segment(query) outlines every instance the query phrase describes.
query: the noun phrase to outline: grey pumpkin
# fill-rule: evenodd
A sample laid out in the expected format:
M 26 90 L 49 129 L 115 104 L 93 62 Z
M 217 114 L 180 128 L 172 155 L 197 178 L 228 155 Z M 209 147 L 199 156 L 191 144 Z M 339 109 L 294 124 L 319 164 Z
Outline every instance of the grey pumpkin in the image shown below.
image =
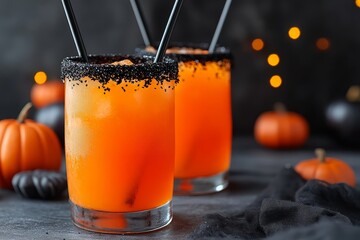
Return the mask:
M 27 171 L 21 172 L 15 175 L 12 179 L 12 184 L 15 191 L 22 196 L 26 198 L 49 199 L 53 199 L 61 196 L 66 188 L 67 184 L 66 177 L 62 174 L 53 171 L 37 170 L 32 171 Z

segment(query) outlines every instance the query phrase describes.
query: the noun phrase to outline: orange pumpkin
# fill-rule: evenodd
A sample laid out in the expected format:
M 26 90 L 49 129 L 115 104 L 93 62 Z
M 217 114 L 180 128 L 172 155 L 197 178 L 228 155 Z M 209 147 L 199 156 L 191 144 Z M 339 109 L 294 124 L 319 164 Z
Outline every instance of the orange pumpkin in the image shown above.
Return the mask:
M 257 142 L 267 147 L 272 148 L 293 148 L 302 146 L 308 138 L 309 134 L 309 129 L 308 124 L 304 117 L 297 113 L 293 112 L 286 111 L 284 104 L 278 103 L 274 105 L 275 111 L 266 112 L 260 115 L 257 119 L 255 124 L 254 131 L 255 138 Z
M 65 94 L 64 84 L 60 81 L 54 81 L 56 80 L 52 81 L 46 82 L 43 84 L 36 84 L 32 87 L 31 92 L 31 100 L 34 105 L 38 108 L 40 108 L 50 104 L 60 102 L 64 102 Z
M 332 184 L 337 183 L 346 183 L 349 185 L 354 187 L 356 183 L 356 179 L 355 174 L 351 167 L 346 163 L 338 159 L 333 158 L 329 157 L 325 157 L 325 151 L 319 148 L 315 150 L 317 157 L 316 159 L 312 159 L 303 161 L 299 163 L 295 166 L 295 170 L 306 180 L 315 179 L 322 180 Z
M 60 170 L 62 155 L 60 142 L 54 132 L 48 127 L 30 120 L 25 120 L 28 112 L 32 105 L 31 103 L 27 103 L 20 113 L 18 119 L 6 119 L 0 121 L 0 188 L 11 188 L 11 181 L 13 176 L 17 173 L 22 171 L 38 169 L 55 170 Z

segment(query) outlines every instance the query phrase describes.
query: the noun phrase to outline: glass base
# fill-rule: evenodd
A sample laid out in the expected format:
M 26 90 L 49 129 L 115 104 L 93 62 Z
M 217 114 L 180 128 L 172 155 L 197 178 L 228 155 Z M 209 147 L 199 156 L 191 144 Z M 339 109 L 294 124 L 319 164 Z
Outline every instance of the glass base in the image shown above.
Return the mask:
M 213 193 L 221 191 L 225 189 L 228 185 L 228 175 L 226 171 L 222 173 L 207 177 L 191 178 L 175 178 L 174 185 L 174 195 L 199 195 Z
M 115 234 L 132 234 L 153 231 L 167 226 L 172 221 L 172 206 L 171 201 L 157 208 L 149 210 L 134 212 L 106 212 L 83 208 L 71 202 L 71 215 L 73 223 L 78 227 L 87 230 L 97 232 Z

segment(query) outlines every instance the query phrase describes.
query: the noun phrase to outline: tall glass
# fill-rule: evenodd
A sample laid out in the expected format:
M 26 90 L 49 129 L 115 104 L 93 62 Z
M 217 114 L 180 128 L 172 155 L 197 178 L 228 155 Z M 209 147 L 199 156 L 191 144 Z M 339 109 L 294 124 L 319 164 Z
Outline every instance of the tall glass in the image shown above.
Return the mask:
M 182 44 L 177 44 L 167 50 L 167 56 L 179 62 L 179 78 L 180 82 L 175 91 L 175 178 L 174 193 L 180 195 L 193 195 L 217 192 L 223 190 L 228 184 L 228 179 L 227 175 L 230 164 L 231 156 L 232 130 L 231 97 L 231 62 L 229 49 L 218 47 L 214 53 L 209 54 L 206 45 Z M 151 48 L 146 51 L 152 52 Z
M 70 57 L 63 60 L 62 65 L 62 77 L 65 83 L 65 144 L 67 176 L 72 218 L 75 225 L 88 230 L 109 233 L 131 233 L 151 231 L 167 225 L 172 219 L 171 203 L 173 190 L 174 144 L 174 87 L 177 81 L 178 66 L 174 61 L 167 59 L 163 62 L 154 64 L 150 58 L 141 58 L 130 56 L 110 56 L 93 56 L 89 58 L 89 63 L 84 63 L 77 57 Z

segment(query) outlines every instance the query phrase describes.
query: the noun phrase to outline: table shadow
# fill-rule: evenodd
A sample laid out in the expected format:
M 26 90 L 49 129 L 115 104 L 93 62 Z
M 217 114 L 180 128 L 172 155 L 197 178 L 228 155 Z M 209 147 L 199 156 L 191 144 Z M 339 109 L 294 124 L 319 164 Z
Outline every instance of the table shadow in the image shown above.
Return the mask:
M 230 171 L 229 176 L 229 185 L 226 190 L 227 191 L 232 194 L 236 193 L 237 194 L 257 194 L 261 192 L 261 191 L 265 189 L 274 176 L 273 174 L 255 172 L 243 171 Z

